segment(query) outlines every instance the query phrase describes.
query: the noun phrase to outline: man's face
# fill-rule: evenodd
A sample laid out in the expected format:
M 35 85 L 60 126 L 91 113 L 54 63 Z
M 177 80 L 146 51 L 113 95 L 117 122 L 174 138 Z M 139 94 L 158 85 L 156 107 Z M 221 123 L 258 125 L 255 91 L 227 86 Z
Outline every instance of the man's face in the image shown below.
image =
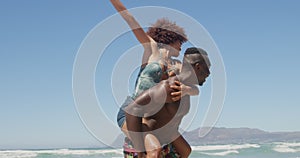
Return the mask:
M 198 83 L 201 87 L 203 84 L 206 80 L 206 79 L 210 74 L 209 68 L 211 68 L 204 63 L 196 63 L 194 67 L 197 77 L 198 81 Z

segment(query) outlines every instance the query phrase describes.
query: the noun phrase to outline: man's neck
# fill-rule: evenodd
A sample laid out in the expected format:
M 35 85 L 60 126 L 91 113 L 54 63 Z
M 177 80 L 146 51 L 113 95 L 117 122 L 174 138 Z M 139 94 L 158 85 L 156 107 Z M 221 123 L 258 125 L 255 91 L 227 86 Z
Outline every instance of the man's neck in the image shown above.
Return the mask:
M 177 78 L 180 79 L 178 80 L 184 84 L 188 85 L 192 83 L 190 83 L 191 80 L 190 79 L 192 75 L 193 74 L 189 71 L 185 72 L 181 72 L 178 76 L 177 74 Z

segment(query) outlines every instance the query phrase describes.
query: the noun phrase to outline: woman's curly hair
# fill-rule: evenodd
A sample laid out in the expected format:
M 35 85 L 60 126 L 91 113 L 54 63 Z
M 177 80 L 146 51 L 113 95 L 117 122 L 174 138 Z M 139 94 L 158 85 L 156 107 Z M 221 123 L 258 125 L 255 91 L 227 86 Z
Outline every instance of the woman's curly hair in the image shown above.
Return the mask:
M 172 22 L 170 21 L 166 18 L 161 18 L 163 19 L 158 19 L 155 24 L 154 24 L 148 29 L 147 34 L 159 44 L 159 47 L 162 47 L 162 44 L 167 44 L 165 45 L 171 44 L 177 41 L 180 41 L 181 44 L 187 41 L 187 37 L 183 28 L 178 26 L 175 22 Z

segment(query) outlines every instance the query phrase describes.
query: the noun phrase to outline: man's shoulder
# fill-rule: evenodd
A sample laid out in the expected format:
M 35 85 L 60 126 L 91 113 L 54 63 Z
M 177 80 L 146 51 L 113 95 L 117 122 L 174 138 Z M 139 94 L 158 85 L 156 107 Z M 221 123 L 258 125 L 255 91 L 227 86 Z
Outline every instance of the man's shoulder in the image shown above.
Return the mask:
M 171 76 L 173 77 L 168 78 L 168 83 L 174 83 L 174 81 L 179 81 L 177 77 L 175 76 Z
M 174 83 L 174 81 L 178 81 L 177 77 L 173 76 L 175 77 L 171 77 L 166 80 L 159 81 L 161 82 L 158 84 L 163 85 L 165 85 L 163 86 L 169 85 Z

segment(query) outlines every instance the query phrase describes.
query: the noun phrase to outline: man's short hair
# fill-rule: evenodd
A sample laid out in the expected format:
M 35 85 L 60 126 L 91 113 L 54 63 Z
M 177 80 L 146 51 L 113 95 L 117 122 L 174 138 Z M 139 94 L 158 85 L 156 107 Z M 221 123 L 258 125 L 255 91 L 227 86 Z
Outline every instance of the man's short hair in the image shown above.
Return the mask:
M 187 63 L 192 65 L 198 63 L 203 64 L 207 64 L 205 65 L 209 68 L 211 64 L 209 59 L 208 56 L 207 52 L 201 48 L 191 47 L 186 50 L 184 54 L 184 59 L 186 63 L 187 61 Z

